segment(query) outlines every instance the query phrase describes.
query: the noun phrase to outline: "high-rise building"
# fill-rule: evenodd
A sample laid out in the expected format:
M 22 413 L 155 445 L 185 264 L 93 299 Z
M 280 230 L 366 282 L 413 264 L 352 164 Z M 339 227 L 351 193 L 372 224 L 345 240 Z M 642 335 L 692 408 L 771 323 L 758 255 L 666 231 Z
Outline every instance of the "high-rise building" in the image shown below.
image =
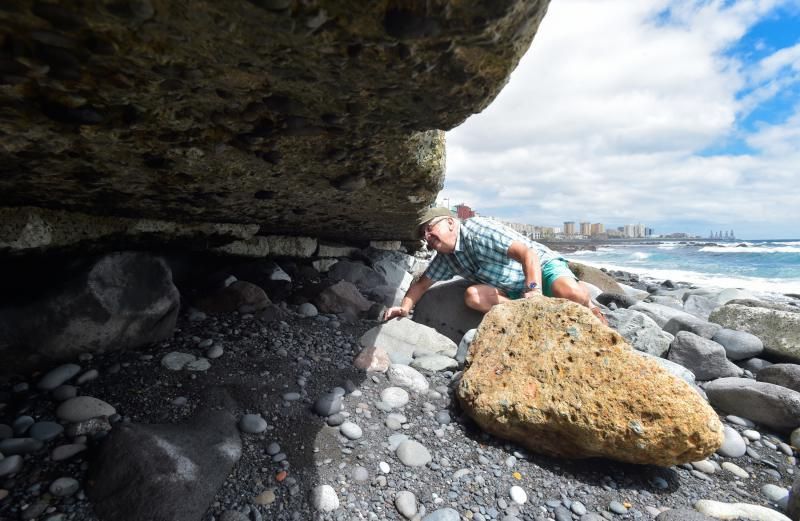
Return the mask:
M 591 234 L 591 223 L 589 222 L 581 222 L 580 225 L 580 234 L 586 237 L 590 236 Z
M 605 232 L 605 228 L 604 224 L 600 223 L 595 223 L 591 225 L 591 236 L 595 236 L 604 234 Z
M 564 228 L 563 233 L 567 236 L 571 236 L 575 235 L 575 222 L 570 221 L 568 222 L 564 222 Z

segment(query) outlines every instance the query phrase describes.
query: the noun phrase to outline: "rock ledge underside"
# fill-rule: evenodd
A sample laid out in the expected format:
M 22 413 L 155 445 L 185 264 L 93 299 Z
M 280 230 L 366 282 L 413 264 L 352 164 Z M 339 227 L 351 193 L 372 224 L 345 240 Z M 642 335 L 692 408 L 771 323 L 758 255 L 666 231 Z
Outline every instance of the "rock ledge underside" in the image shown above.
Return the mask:
M 188 225 L 178 236 L 230 234 L 231 239 L 242 239 L 242 230 L 229 225 L 259 225 L 261 234 L 301 235 L 346 240 L 408 239 L 416 213 L 432 201 L 444 183 L 444 133 L 486 107 L 495 97 L 530 44 L 547 7 L 547 1 L 341 1 L 244 0 L 228 2 L 127 0 L 116 2 L 15 2 L 0 9 L 0 208 L 7 219 L 23 225 L 0 227 L 0 251 L 16 252 L 47 248 L 46 242 L 20 240 L 27 223 L 40 221 L 58 236 L 89 240 L 94 237 L 69 232 L 70 226 L 84 227 L 89 215 L 103 228 L 138 229 L 129 220 L 160 223 L 152 241 L 170 242 L 171 230 Z

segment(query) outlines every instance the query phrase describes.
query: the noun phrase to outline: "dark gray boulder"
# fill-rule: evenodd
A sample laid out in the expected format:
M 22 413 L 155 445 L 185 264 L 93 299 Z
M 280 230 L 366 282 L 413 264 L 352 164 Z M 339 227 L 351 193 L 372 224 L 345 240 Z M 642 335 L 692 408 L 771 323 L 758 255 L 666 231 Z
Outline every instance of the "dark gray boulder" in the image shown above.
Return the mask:
M 180 305 L 180 295 L 172 280 L 171 271 L 163 259 L 145 253 L 133 252 L 118 252 L 103 256 L 58 289 L 23 307 L 0 309 L 0 372 L 25 371 L 45 364 L 73 359 L 81 352 L 105 351 L 133 349 L 169 338 L 173 333 Z
M 725 349 L 727 357 L 731 360 L 742 360 L 758 356 L 763 350 L 763 342 L 756 336 L 746 332 L 723 328 L 713 335 L 712 340 L 722 345 Z
M 484 314 L 467 307 L 464 301 L 465 289 L 473 283 L 463 279 L 457 279 L 452 281 L 441 282 L 433 285 L 423 296 L 415 306 L 413 316 L 414 321 L 431 327 L 457 343 L 461 341 L 465 333 L 471 329 L 477 328 L 483 318 Z
M 177 425 L 158 424 L 152 425 L 118 423 L 100 447 L 91 465 L 87 491 L 100 518 L 119 521 L 163 520 L 180 521 L 197 521 L 202 518 L 231 469 L 241 456 L 242 446 L 235 418 L 225 410 L 208 410 L 197 413 L 189 423 Z
M 742 370 L 726 358 L 724 349 L 720 344 L 686 331 L 679 331 L 671 344 L 667 358 L 672 361 L 690 369 L 698 380 L 711 380 L 722 377 L 737 376 L 741 374 Z
M 800 365 L 794 364 L 774 364 L 759 371 L 757 375 L 757 380 L 759 381 L 781 386 L 795 391 L 800 392 Z
M 728 413 L 746 418 L 778 431 L 790 431 L 800 426 L 800 393 L 774 384 L 759 382 L 744 378 L 720 378 L 707 384 L 705 390 L 711 405 Z
M 361 292 L 367 292 L 372 288 L 379 286 L 384 286 L 388 284 L 386 278 L 381 274 L 361 262 L 346 260 L 341 260 L 330 268 L 327 274 L 331 280 L 343 280 L 351 283 L 357 287 Z
M 759 358 L 752 358 L 739 363 L 742 368 L 750 371 L 754 374 L 758 374 L 761 370 L 774 364 L 773 363 L 763 359 Z
M 688 314 L 675 316 L 667 321 L 663 326 L 664 331 L 676 335 L 682 331 L 690 332 L 707 339 L 711 339 L 721 328 L 718 324 L 712 323 Z

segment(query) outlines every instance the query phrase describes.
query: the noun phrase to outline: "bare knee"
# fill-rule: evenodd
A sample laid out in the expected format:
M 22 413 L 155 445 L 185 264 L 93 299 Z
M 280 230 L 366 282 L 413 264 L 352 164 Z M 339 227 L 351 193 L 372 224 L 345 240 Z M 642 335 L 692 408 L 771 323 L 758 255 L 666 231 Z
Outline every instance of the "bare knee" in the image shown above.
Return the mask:
M 560 298 L 564 298 L 588 307 L 590 304 L 590 296 L 588 290 L 582 286 L 579 282 L 570 280 L 569 282 L 553 285 L 553 296 Z

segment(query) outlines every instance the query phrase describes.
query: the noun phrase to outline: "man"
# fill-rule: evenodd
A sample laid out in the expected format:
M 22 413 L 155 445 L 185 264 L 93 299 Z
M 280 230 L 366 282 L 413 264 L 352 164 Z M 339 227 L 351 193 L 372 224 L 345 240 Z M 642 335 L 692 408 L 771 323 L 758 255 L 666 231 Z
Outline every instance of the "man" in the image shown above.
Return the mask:
M 434 282 L 446 280 L 458 275 L 474 283 L 465 290 L 464 300 L 468 307 L 485 313 L 495 305 L 519 298 L 529 298 L 541 295 L 565 298 L 586 306 L 606 325 L 606 320 L 599 308 L 594 305 L 588 292 L 569 269 L 566 261 L 544 245 L 529 240 L 520 234 L 492 220 L 477 217 L 461 222 L 445 208 L 430 208 L 418 220 L 418 236 L 426 241 L 428 247 L 437 252 L 424 274 L 410 286 L 400 305 L 386 310 L 384 320 L 408 316 L 413 307 Z

